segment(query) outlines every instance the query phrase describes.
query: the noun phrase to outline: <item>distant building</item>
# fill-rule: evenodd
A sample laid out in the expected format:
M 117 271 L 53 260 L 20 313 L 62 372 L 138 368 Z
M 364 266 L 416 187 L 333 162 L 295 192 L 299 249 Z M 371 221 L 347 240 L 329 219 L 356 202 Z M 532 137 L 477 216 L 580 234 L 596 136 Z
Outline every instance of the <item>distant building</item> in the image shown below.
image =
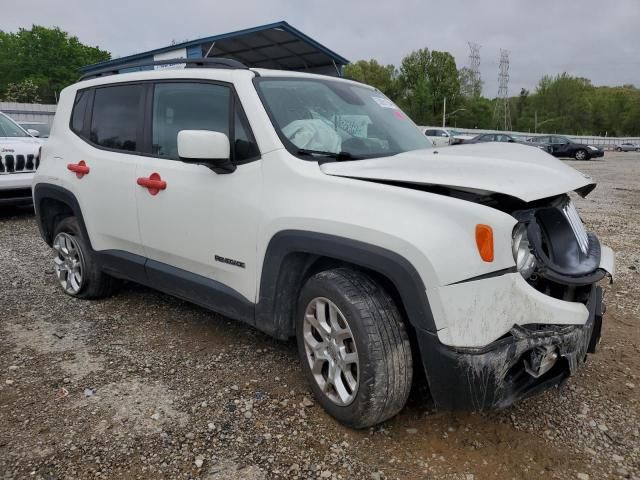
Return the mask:
M 130 66 L 155 61 L 184 58 L 196 59 L 200 58 L 223 57 L 237 60 L 250 67 L 301 71 L 336 76 L 341 76 L 343 66 L 349 63 L 349 61 L 293 27 L 284 21 L 185 42 L 98 63 L 87 66 L 82 69 L 83 73 L 88 74 L 107 68 L 122 72 L 163 68 L 163 66 Z M 130 65 L 122 69 L 118 67 Z

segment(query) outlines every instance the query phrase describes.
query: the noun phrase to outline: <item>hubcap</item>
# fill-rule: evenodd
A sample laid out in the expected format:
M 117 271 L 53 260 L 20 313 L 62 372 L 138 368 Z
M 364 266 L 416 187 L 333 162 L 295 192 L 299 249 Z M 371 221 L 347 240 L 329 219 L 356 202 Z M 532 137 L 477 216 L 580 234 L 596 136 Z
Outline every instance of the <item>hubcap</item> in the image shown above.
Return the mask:
M 580 160 L 583 160 L 585 157 L 585 152 L 581 151 L 578 151 L 576 154 L 576 158 Z
M 55 272 L 61 285 L 65 292 L 74 295 L 78 293 L 83 285 L 84 261 L 81 251 L 75 237 L 66 233 L 60 233 L 54 238 L 53 247 L 55 253 L 54 264 Z
M 326 298 L 319 297 L 312 300 L 306 308 L 303 329 L 303 336 L 306 355 L 314 378 L 323 393 L 334 403 L 341 406 L 349 405 L 354 399 L 357 393 L 359 382 L 359 367 L 358 354 L 352 332 L 344 316 L 335 304 Z

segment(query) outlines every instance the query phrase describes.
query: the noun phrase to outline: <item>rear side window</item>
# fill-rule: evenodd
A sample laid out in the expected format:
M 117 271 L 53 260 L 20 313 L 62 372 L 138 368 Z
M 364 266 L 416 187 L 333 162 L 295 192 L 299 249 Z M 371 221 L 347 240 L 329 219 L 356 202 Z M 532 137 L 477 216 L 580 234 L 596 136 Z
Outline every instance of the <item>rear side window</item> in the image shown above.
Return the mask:
M 76 134 L 82 135 L 84 131 L 85 118 L 85 114 L 89 96 L 89 90 L 81 90 L 76 93 L 71 119 L 71 128 Z
M 141 147 L 138 143 L 138 127 L 142 125 L 141 115 L 142 111 L 141 106 L 144 89 L 143 85 L 122 85 L 99 88 L 95 90 L 90 132 L 90 141 L 96 144 L 107 148 L 128 151 L 140 151 Z

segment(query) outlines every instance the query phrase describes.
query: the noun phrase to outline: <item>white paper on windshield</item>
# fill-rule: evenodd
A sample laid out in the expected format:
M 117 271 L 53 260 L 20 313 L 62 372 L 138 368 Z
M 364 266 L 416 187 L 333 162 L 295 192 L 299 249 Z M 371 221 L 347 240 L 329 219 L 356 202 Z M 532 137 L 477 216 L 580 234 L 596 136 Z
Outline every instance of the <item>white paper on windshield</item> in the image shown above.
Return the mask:
M 392 101 L 387 98 L 383 97 L 373 96 L 372 98 L 380 107 L 385 108 L 398 109 L 398 108 Z

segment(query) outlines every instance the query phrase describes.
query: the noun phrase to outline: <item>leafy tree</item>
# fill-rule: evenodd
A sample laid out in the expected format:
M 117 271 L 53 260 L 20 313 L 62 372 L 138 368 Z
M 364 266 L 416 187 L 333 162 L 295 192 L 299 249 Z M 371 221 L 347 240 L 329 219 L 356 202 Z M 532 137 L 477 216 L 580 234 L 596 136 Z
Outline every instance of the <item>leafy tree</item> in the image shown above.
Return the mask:
M 431 57 L 431 53 L 426 48 L 415 51 L 403 58 L 400 68 L 399 81 L 401 92 L 398 102 L 417 124 L 426 124 L 431 123 L 433 106 L 433 99 L 429 89 L 428 74 L 427 70 Z
M 19 83 L 10 83 L 7 87 L 4 97 L 4 101 L 10 102 L 27 103 L 40 103 L 40 98 L 38 94 L 38 87 L 31 79 L 26 79 Z
M 396 68 L 392 65 L 383 66 L 374 59 L 369 60 L 360 60 L 354 63 L 349 64 L 344 67 L 344 76 L 375 87 L 389 97 L 397 97 L 398 93 L 398 84 Z
M 30 80 L 37 88 L 38 95 L 44 102 L 53 103 L 61 89 L 77 81 L 80 74 L 80 67 L 93 63 L 110 59 L 110 53 L 100 49 L 82 44 L 77 37 L 72 36 L 56 27 L 48 28 L 41 26 L 33 25 L 30 30 L 22 29 L 15 33 L 0 32 L 0 97 L 6 96 L 9 84 L 20 84 L 26 80 Z
M 457 68 L 453 56 L 447 52 L 432 51 L 430 60 L 427 64 L 427 76 L 428 88 L 431 94 L 432 116 L 437 117 L 442 111 L 445 97 L 450 111 L 457 105 L 460 94 L 460 86 Z

